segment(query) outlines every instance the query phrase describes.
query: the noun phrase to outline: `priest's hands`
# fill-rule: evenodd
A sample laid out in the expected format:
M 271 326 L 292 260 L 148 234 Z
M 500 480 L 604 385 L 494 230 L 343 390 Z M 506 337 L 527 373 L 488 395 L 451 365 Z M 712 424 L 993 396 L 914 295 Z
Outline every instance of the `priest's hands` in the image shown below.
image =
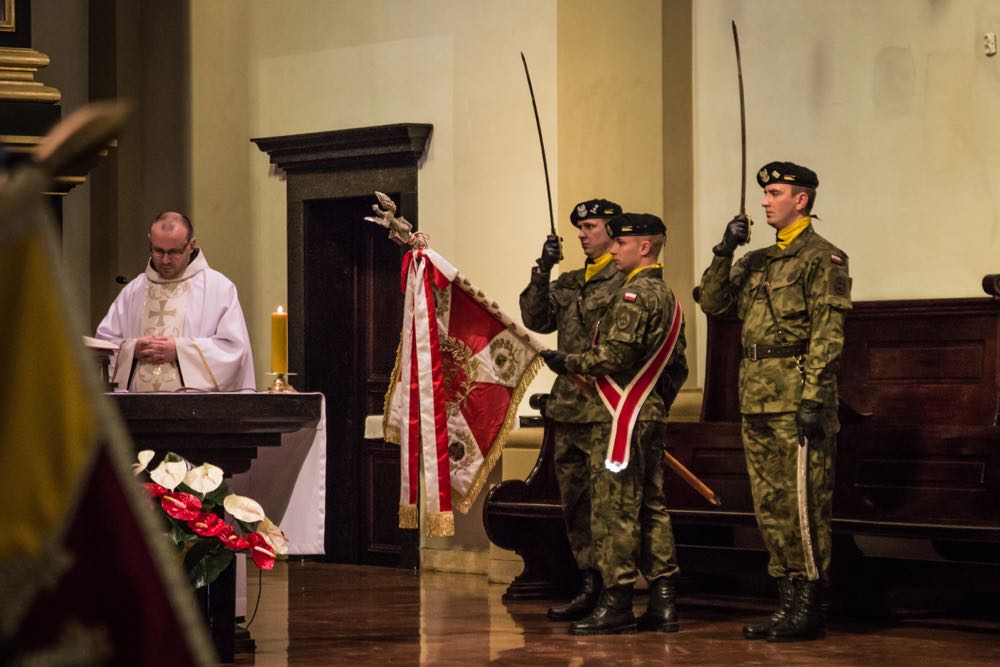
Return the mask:
M 141 361 L 152 363 L 170 363 L 177 360 L 176 345 L 174 337 L 170 336 L 159 336 L 153 335 L 140 338 L 136 340 L 134 355 Z

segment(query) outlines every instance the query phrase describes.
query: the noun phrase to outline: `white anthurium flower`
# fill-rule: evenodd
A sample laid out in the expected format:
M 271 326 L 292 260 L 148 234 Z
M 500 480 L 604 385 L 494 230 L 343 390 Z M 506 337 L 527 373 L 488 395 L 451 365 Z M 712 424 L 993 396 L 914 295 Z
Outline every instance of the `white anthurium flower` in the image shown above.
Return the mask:
M 221 485 L 224 474 L 222 469 L 209 463 L 205 463 L 189 470 L 184 478 L 184 484 L 200 494 L 207 494 L 213 491 Z
M 150 461 L 154 458 L 155 454 L 153 450 L 141 450 L 137 456 L 137 462 L 132 464 L 133 474 L 137 476 L 146 469 Z
M 169 462 L 164 459 L 150 474 L 151 479 L 158 484 L 170 490 L 174 490 L 177 486 L 183 482 L 187 471 L 187 464 L 184 460 Z
M 276 554 L 283 555 L 287 554 L 288 550 L 287 545 L 287 539 L 277 524 L 275 524 L 269 519 L 265 517 L 260 523 L 257 528 L 257 532 L 261 534 L 268 542 L 274 550 Z
M 223 500 L 223 506 L 228 513 L 237 519 L 246 523 L 250 523 L 260 521 L 265 518 L 265 514 L 260 504 L 250 498 L 241 496 L 235 494 L 231 494 Z

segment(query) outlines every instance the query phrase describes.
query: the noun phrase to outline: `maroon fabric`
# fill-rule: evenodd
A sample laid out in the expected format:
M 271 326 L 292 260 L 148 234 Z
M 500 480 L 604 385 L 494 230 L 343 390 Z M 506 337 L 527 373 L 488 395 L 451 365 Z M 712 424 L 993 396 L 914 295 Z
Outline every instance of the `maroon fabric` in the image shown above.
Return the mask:
M 194 664 L 194 653 L 167 596 L 165 584 L 152 561 L 149 547 L 138 523 L 124 497 L 123 483 L 132 483 L 132 479 L 120 480 L 104 448 L 100 446 L 97 460 L 68 534 L 65 548 L 73 556 L 73 563 L 54 590 L 36 599 L 15 640 L 15 651 L 21 652 L 46 646 L 55 641 L 64 626 L 73 619 L 87 627 L 100 628 L 110 638 L 114 653 L 107 665 L 177 666 Z M 149 539 L 161 539 L 158 534 Z

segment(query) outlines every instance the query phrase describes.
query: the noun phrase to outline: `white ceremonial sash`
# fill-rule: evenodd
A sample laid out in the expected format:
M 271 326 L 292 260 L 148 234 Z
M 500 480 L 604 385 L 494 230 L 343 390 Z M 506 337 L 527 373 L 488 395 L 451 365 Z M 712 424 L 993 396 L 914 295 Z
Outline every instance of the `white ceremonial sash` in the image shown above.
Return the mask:
M 668 334 L 659 348 L 633 378 L 626 387 L 622 388 L 609 376 L 598 377 L 596 383 L 599 395 L 612 416 L 611 430 L 605 463 L 606 468 L 614 472 L 619 472 L 628 466 L 630 454 L 630 444 L 639 412 L 641 408 L 667 363 L 679 338 L 683 317 L 679 301 L 675 300 L 674 312 Z

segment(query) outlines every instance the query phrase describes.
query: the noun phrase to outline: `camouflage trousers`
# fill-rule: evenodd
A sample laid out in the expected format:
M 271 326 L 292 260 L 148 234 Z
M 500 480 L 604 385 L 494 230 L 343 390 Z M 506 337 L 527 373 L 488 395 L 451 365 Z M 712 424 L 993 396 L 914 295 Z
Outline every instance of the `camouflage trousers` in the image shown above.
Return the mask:
M 591 531 L 595 563 L 601 574 L 605 586 L 632 585 L 637 579 L 637 567 L 648 581 L 677 574 L 679 570 L 676 560 L 674 538 L 663 487 L 664 470 L 663 451 L 665 425 L 654 422 L 638 422 L 633 433 L 628 467 L 616 473 L 606 469 L 605 462 L 607 445 L 610 435 L 610 422 L 594 425 L 595 446 L 591 450 L 590 464 L 591 480 Z
M 601 424 L 554 422 L 554 463 L 568 539 L 573 556 L 581 570 L 597 569 L 593 554 L 591 532 L 591 498 L 590 459 L 592 449 L 602 446 L 595 438 L 594 429 Z M 608 436 L 605 430 L 604 441 L 605 446 Z
M 839 424 L 835 410 L 825 410 L 824 415 L 824 438 L 811 440 L 803 451 L 805 493 L 800 492 L 799 473 L 800 444 L 795 413 L 759 414 L 743 414 L 742 435 L 757 522 L 770 557 L 768 571 L 773 578 L 825 579 L 829 569 L 831 557 L 831 524 L 836 440 Z M 800 509 L 800 496 L 807 504 Z
M 580 569 L 598 569 L 606 586 L 635 583 L 637 565 L 648 580 L 678 573 L 672 528 L 663 490 L 663 424 L 641 421 L 634 431 L 628 468 L 618 473 L 608 471 L 604 464 L 610 432 L 610 423 L 573 424 L 556 422 L 554 456 L 555 466 L 570 546 Z

